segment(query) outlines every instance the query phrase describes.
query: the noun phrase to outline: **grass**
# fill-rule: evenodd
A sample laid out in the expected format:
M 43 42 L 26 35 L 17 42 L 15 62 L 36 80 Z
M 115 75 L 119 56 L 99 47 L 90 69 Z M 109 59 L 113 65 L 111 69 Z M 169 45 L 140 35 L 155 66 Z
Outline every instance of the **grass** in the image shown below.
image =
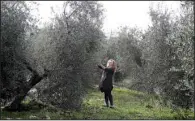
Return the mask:
M 114 109 L 105 107 L 103 106 L 104 102 L 103 93 L 99 92 L 100 91 L 93 89 L 91 89 L 87 92 L 89 92 L 83 100 L 83 104 L 80 111 L 67 111 L 56 109 L 50 107 L 44 106 L 40 107 L 37 103 L 31 104 L 33 103 L 28 100 L 24 101 L 23 103 L 27 106 L 31 107 L 31 109 L 27 111 L 19 112 L 7 112 L 5 111 L 1 112 L 2 116 L 1 118 L 4 119 L 67 119 L 65 120 L 72 119 L 107 119 L 117 119 L 121 120 L 126 119 L 126 120 L 139 119 L 139 120 L 146 119 L 157 119 L 155 120 L 162 119 L 194 119 L 194 113 L 191 111 L 184 111 L 182 108 L 179 113 L 174 111 L 167 107 L 160 105 L 160 101 L 157 97 L 140 92 L 132 90 L 129 90 L 125 88 L 121 88 L 117 87 L 112 92 L 114 100 L 115 107 Z

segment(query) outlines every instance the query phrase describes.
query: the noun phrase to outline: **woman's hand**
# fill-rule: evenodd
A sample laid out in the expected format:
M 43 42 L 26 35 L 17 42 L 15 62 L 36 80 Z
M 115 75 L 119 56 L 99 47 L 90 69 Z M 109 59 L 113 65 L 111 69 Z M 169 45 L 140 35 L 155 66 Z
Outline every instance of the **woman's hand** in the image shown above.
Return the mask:
M 96 65 L 100 68 L 102 68 L 102 66 L 100 64 Z
M 101 64 L 96 65 L 101 69 L 102 69 L 106 68 Z

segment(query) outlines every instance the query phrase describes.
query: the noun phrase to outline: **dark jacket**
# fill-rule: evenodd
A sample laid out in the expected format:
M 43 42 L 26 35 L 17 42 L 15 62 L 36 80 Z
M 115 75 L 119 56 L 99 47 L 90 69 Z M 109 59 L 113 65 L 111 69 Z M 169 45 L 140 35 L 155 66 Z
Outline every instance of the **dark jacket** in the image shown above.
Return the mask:
M 99 88 L 101 91 L 102 92 L 109 90 L 112 90 L 113 89 L 113 85 L 114 71 L 112 68 L 107 68 L 103 69 L 102 67 L 98 66 L 100 68 L 104 70 L 102 79 L 101 80 L 99 86 Z

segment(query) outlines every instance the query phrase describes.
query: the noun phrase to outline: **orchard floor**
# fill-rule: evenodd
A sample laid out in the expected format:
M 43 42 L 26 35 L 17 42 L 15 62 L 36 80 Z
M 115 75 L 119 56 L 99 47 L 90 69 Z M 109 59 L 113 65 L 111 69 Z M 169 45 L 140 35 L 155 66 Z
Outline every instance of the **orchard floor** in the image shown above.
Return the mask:
M 115 87 L 113 91 L 112 92 L 114 99 L 115 108 L 111 108 L 105 107 L 103 106 L 104 102 L 103 93 L 100 92 L 96 89 L 90 89 L 89 92 L 85 98 L 83 102 L 83 104 L 80 110 L 79 111 L 75 111 L 71 110 L 72 111 L 66 111 L 50 107 L 45 106 L 41 107 L 37 103 L 30 101 L 22 102 L 26 105 L 31 108 L 30 110 L 26 111 L 17 112 L 13 112 L 1 111 L 1 119 L 24 119 L 22 120 L 29 119 L 62 119 L 66 120 L 71 119 L 78 119 L 82 120 L 89 119 L 98 119 L 96 120 L 105 119 L 115 119 L 124 120 L 122 119 L 130 120 L 137 119 L 141 120 L 148 119 L 154 119 L 158 120 L 159 119 L 163 120 L 170 119 L 168 120 L 181 119 L 194 119 L 194 112 L 182 109 L 175 111 L 174 111 L 168 107 L 164 106 L 159 102 L 161 102 L 158 96 L 156 96 L 145 94 L 141 92 L 136 91 L 127 89 L 125 88 Z

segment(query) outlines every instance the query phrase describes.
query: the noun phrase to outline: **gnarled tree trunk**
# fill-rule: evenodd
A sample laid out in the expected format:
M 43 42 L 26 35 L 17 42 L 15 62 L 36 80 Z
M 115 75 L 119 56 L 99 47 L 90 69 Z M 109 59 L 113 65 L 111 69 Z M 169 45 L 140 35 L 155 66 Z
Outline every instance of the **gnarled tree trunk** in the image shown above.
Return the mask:
M 12 102 L 3 109 L 3 110 L 12 111 L 16 111 L 20 110 L 21 106 L 21 103 L 22 101 L 25 97 L 31 88 L 41 81 L 43 78 L 47 77 L 48 73 L 48 70 L 47 72 L 44 68 L 45 72 L 44 74 L 40 76 L 37 72 L 37 71 L 32 69 L 28 63 L 23 63 L 26 65 L 27 69 L 31 71 L 33 75 L 32 76 L 29 82 L 20 86 L 21 87 L 20 89 L 20 93 L 17 95 L 15 97 Z

